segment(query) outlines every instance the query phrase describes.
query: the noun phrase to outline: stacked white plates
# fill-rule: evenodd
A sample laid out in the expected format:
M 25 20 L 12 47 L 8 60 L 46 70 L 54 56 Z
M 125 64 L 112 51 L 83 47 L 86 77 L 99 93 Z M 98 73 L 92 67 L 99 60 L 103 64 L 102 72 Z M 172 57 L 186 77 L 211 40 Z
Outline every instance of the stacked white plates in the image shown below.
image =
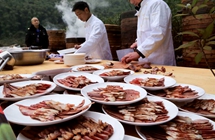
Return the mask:
M 64 64 L 68 66 L 78 65 L 81 64 L 85 64 L 85 53 L 79 53 L 75 54 L 65 54 L 63 60 L 64 60 Z

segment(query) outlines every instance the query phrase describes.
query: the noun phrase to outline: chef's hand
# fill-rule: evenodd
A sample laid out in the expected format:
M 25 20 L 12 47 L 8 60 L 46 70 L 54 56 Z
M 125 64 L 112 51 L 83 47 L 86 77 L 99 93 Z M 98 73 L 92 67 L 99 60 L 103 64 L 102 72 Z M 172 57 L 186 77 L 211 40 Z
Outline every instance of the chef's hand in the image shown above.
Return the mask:
M 140 56 L 137 52 L 133 52 L 129 53 L 122 58 L 121 61 L 122 63 L 127 64 L 125 63 L 130 63 L 132 61 L 137 61 Z
M 137 48 L 137 42 L 135 42 L 129 47 L 131 48 L 134 49 L 132 48 Z
M 79 49 L 81 46 L 76 44 L 77 45 L 74 45 L 75 50 L 76 49 Z

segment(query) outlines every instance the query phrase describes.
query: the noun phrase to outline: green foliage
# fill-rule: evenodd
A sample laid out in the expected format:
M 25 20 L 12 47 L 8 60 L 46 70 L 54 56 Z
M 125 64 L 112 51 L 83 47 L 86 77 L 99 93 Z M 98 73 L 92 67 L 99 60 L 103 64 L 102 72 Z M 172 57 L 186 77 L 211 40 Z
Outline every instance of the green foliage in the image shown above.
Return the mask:
M 50 25 L 51 28 L 64 29 L 66 29 L 66 26 L 62 19 L 62 14 L 56 9 L 55 4 L 60 2 L 60 0 L 43 1 L 41 0 L 0 0 L 0 22 L 0 46 L 6 45 L 10 45 L 14 43 L 14 41 L 20 41 L 15 43 L 17 44 L 24 45 L 24 42 L 25 34 L 30 25 L 30 21 L 33 16 L 34 18 L 34 16 L 39 18 L 40 22 L 43 26 Z M 92 12 L 101 19 L 104 23 L 109 24 L 120 24 L 120 14 L 133 8 L 128 1 L 114 0 L 108 0 L 111 6 L 107 7 L 97 8 Z M 68 0 L 69 2 L 75 0 Z M 10 41 L 14 39 L 13 43 Z
M 205 0 L 202 2 L 198 0 L 193 0 L 191 4 L 181 4 L 181 3 L 176 6 L 184 8 L 183 9 L 183 13 L 181 14 L 176 14 L 175 17 L 192 16 L 197 20 L 204 20 L 203 18 L 203 14 L 199 14 L 198 12 L 204 8 L 210 8 L 210 10 L 209 11 L 204 13 L 205 16 L 205 14 L 210 15 L 211 19 L 212 18 L 212 22 L 204 29 L 197 29 L 194 31 L 187 31 L 178 33 L 179 36 L 185 35 L 185 34 L 195 38 L 193 40 L 184 44 L 175 49 L 178 50 L 190 47 L 198 47 L 200 51 L 200 52 L 196 54 L 195 59 L 196 64 L 197 64 L 202 60 L 200 59 L 205 58 L 206 62 L 207 60 L 205 52 L 205 51 L 209 51 L 212 50 L 212 49 L 215 44 L 215 38 L 214 29 L 215 19 L 213 19 L 215 17 L 214 14 L 215 8 L 214 4 L 214 0 Z

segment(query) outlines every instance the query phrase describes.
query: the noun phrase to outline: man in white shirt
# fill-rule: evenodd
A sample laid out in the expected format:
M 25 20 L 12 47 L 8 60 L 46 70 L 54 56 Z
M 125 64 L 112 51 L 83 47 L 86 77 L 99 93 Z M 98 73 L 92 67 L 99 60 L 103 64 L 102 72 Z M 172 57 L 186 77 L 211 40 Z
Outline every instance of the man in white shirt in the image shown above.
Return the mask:
M 105 60 L 112 60 L 112 56 L 109 43 L 106 29 L 104 23 L 99 19 L 92 14 L 91 13 L 88 4 L 85 2 L 81 1 L 75 3 L 72 10 L 81 21 L 86 22 L 85 26 L 86 34 L 86 41 L 80 45 L 76 45 L 75 48 L 79 49 L 74 53 L 86 53 L 87 56 L 94 58 L 99 58 Z
M 138 60 L 144 62 L 151 62 L 152 64 L 165 65 L 176 65 L 175 58 L 173 43 L 171 31 L 172 27 L 171 22 L 171 11 L 167 4 L 162 0 L 130 0 L 130 3 L 136 6 L 137 11 L 136 16 L 138 17 L 137 30 L 137 38 L 135 43 L 133 43 L 130 47 L 134 49 L 134 52 L 132 52 L 124 56 L 121 60 L 124 63 L 128 63 L 134 60 Z

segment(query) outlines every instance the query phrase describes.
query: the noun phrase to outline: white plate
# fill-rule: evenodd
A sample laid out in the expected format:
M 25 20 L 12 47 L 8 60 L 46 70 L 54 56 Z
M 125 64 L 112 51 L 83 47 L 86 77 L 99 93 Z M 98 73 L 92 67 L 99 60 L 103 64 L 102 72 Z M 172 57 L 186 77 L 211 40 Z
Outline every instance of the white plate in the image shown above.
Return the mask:
M 24 99 L 36 97 L 44 95 L 50 93 L 56 86 L 56 84 L 52 82 L 48 81 L 33 80 L 31 81 L 23 81 L 19 82 L 11 83 L 11 85 L 19 87 L 21 87 L 32 84 L 40 83 L 49 84 L 51 85 L 50 88 L 47 89 L 44 93 L 40 93 L 28 96 L 22 97 L 4 97 L 3 91 L 3 87 L 5 86 L 0 86 L 0 98 L 1 100 L 16 101 Z
M 157 122 L 148 123 L 142 122 L 135 122 L 127 121 L 119 119 L 118 119 L 120 122 L 132 125 L 143 126 L 150 126 L 155 125 L 162 124 L 169 121 L 173 119 L 177 116 L 178 112 L 178 107 L 176 105 L 169 101 L 161 98 L 159 97 L 151 96 L 147 96 L 148 100 L 151 101 L 162 101 L 165 107 L 165 108 L 168 112 L 168 114 L 166 114 L 170 117 L 168 119 L 163 121 Z M 104 113 L 110 116 L 104 109 L 104 105 L 102 108 L 102 109 Z
M 57 64 L 64 64 L 64 62 L 60 60 L 55 60 L 54 63 Z
M 85 63 L 90 64 L 94 64 L 99 63 L 103 60 L 101 59 L 93 59 L 89 60 L 85 60 Z
M 213 130 L 215 130 L 215 122 L 210 120 L 211 119 L 208 119 L 204 117 L 197 115 L 193 113 L 183 112 L 179 111 L 178 114 L 178 116 L 188 117 L 192 120 L 205 119 L 210 121 L 210 122 L 213 126 Z M 142 139 L 146 139 L 145 135 L 140 131 L 141 127 L 139 126 L 135 126 L 136 131 L 138 134 Z
M 81 89 L 81 94 L 86 97 L 95 102 L 107 105 L 124 105 L 134 103 L 139 101 L 146 97 L 147 93 L 144 89 L 138 86 L 130 84 L 123 83 L 117 82 L 106 82 L 104 83 L 99 83 L 85 86 L 85 87 Z M 132 89 L 138 91 L 140 93 L 140 97 L 134 100 L 130 101 L 113 101 L 115 102 L 108 101 L 110 102 L 98 100 L 94 99 L 89 96 L 88 95 L 87 93 L 94 90 L 94 89 L 103 88 L 107 87 L 107 85 L 118 85 L 124 89 L 124 90 L 127 89 Z
M 21 81 L 29 80 L 34 76 L 31 74 L 18 74 L 23 77 L 25 78 L 21 79 L 17 79 L 9 80 L 0 81 L 0 85 L 4 84 L 5 83 L 9 83 Z M 0 75 L 0 77 L 1 77 L 5 75 Z
M 8 121 L 12 122 L 12 123 L 29 126 L 42 126 L 54 124 L 67 121 L 76 117 L 77 117 L 87 111 L 90 107 L 89 105 L 89 108 L 78 113 L 67 117 L 62 119 L 58 120 L 43 122 L 33 119 L 28 116 L 26 116 L 21 113 L 17 104 L 22 105 L 29 106 L 35 104 L 36 104 L 45 100 L 52 100 L 57 101 L 62 103 L 66 103 L 75 104 L 75 106 L 76 106 L 82 102 L 82 100 L 85 100 L 84 106 L 90 104 L 91 102 L 90 100 L 85 98 L 81 96 L 69 95 L 59 95 L 55 94 L 57 95 L 49 95 L 43 96 L 36 98 L 28 99 L 24 100 L 14 103 L 6 108 L 4 111 L 6 117 Z
M 62 84 L 57 81 L 59 79 L 63 79 L 69 76 L 73 76 L 77 77 L 82 75 L 86 77 L 92 81 L 93 82 L 104 83 L 104 80 L 100 77 L 96 75 L 91 74 L 84 72 L 70 72 L 66 73 L 63 73 L 56 75 L 53 79 L 54 82 L 59 86 L 66 89 L 71 90 L 79 91 L 82 89 L 78 88 L 74 88 L 66 86 Z
M 73 48 L 69 48 L 67 49 L 60 50 L 56 51 L 61 55 L 64 55 L 69 53 L 73 53 L 78 49 Z
M 167 88 L 172 86 L 176 84 L 176 80 L 170 77 L 161 75 L 145 74 L 139 74 L 137 75 L 130 75 L 125 77 L 124 80 L 126 83 L 129 83 L 136 78 L 140 78 L 144 79 L 149 78 L 154 78 L 158 79 L 165 78 L 164 85 L 163 87 L 153 87 L 141 86 L 144 88 L 148 90 L 158 90 Z
M 35 72 L 32 74 L 37 75 L 41 75 L 42 76 L 42 80 L 53 81 L 53 77 L 57 75 L 58 74 L 68 72 L 70 72 L 71 69 L 69 68 L 61 68 L 57 69 L 45 70 Z M 59 86 L 55 86 L 57 87 L 53 90 L 56 91 L 64 91 L 65 89 Z
M 205 94 L 199 98 L 197 99 L 211 99 L 215 100 L 215 95 L 211 94 Z M 186 104 L 187 103 L 189 102 L 180 102 L 182 103 L 178 103 L 177 106 L 178 106 L 180 110 L 187 112 L 189 112 L 194 113 L 190 111 L 186 110 L 180 107 Z M 209 118 L 215 118 L 215 114 L 213 115 L 208 115 L 199 113 L 195 113 L 195 114 L 196 114 Z
M 125 135 L 123 140 L 141 140 L 141 139 L 133 136 Z M 142 139 L 145 140 L 147 139 Z
M 104 68 L 104 66 L 100 65 L 77 65 L 72 67 L 71 66 L 71 70 L 74 72 L 83 72 L 92 73 L 96 70 L 88 71 L 79 71 L 78 68 L 85 67 L 86 66 L 90 66 L 98 69 L 99 70 L 103 70 Z
M 163 98 L 169 100 L 173 102 L 188 102 L 200 97 L 205 94 L 205 93 L 204 89 L 201 88 L 193 85 L 185 84 L 177 84 L 172 87 L 180 85 L 183 87 L 185 86 L 189 86 L 190 89 L 191 87 L 191 89 L 196 91 L 197 92 L 198 92 L 197 96 L 190 98 L 174 98 L 160 97 Z M 149 90 L 148 93 L 149 94 L 153 96 L 157 96 L 154 94 L 151 94 Z M 159 97 L 161 96 L 158 96 Z
M 61 68 L 57 69 L 53 69 L 47 70 L 38 71 L 31 74 L 36 75 L 42 75 L 43 79 L 44 80 L 48 80 L 49 82 L 50 78 L 51 78 L 51 79 L 58 74 L 68 72 L 70 71 L 70 68 Z
M 108 116 L 104 114 L 90 111 L 87 111 L 87 112 L 82 115 L 88 117 L 89 117 L 95 120 L 95 121 L 102 120 L 103 122 L 107 122 L 108 123 L 114 128 L 114 132 L 112 136 L 108 139 L 111 140 L 123 140 L 124 136 L 124 129 L 121 123 L 111 117 Z M 19 134 L 17 138 L 17 140 L 30 140 L 20 133 Z
M 112 71 L 113 70 L 118 70 L 126 72 L 130 72 L 129 76 L 130 75 L 134 74 L 134 71 L 126 69 L 106 69 L 102 70 L 94 71 L 93 74 L 98 75 L 98 76 L 103 73 Z M 118 81 L 123 80 L 124 76 L 125 77 L 129 75 L 123 75 L 121 76 L 99 76 L 101 77 L 105 79 L 105 80 L 112 81 Z

